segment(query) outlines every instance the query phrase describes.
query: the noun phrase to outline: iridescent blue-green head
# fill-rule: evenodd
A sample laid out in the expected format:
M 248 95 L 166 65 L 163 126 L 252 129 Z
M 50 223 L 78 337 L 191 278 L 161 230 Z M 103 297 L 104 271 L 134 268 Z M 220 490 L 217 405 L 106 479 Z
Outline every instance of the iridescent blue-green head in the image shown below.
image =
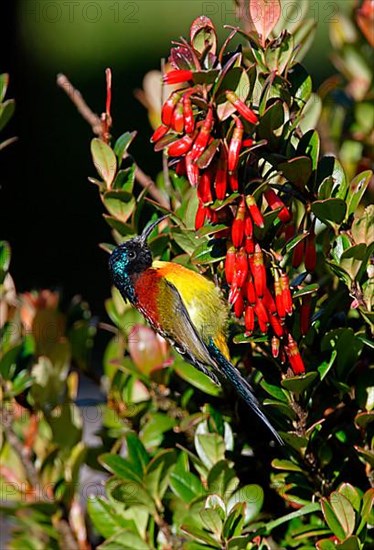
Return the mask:
M 141 235 L 133 238 L 116 247 L 109 258 L 109 268 L 114 285 L 118 288 L 124 298 L 134 302 L 135 298 L 134 287 L 134 283 L 137 277 L 152 265 L 152 255 L 149 247 L 147 243 L 147 239 L 154 227 L 160 223 L 165 217 L 163 217 L 155 222 L 146 226 Z

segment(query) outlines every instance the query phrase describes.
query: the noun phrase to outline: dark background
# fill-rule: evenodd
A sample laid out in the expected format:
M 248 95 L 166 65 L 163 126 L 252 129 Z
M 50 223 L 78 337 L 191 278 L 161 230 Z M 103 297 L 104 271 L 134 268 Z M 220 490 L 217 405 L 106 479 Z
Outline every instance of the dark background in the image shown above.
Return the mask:
M 154 154 L 148 140 L 151 134 L 146 111 L 134 97 L 133 90 L 141 87 L 144 73 L 160 66 L 160 57 L 168 55 L 171 39 L 187 34 L 192 19 L 204 12 L 212 14 L 218 28 L 227 23 L 235 23 L 231 2 L 209 2 L 172 0 L 131 2 L 104 0 L 94 2 L 76 1 L 22 0 L 2 3 L 3 26 L 0 71 L 10 73 L 11 82 L 7 97 L 16 99 L 16 114 L 2 135 L 1 141 L 15 134 L 19 141 L 0 152 L 1 179 L 0 184 L 1 226 L 0 237 L 10 241 L 12 248 L 11 271 L 19 291 L 41 288 L 59 288 L 66 300 L 78 293 L 89 302 L 95 314 L 103 315 L 103 302 L 110 292 L 106 254 L 98 248 L 98 243 L 111 240 L 110 232 L 102 217 L 102 209 L 96 187 L 87 181 L 87 176 L 96 176 L 90 155 L 91 130 L 62 91 L 55 84 L 56 74 L 63 71 L 82 93 L 93 110 L 99 113 L 105 109 L 105 67 L 111 67 L 113 72 L 112 135 L 117 137 L 126 130 L 138 130 L 138 136 L 131 150 L 137 161 L 147 173 L 155 177 L 161 166 L 160 154 Z M 327 33 L 328 21 L 350 5 L 348 1 L 330 2 L 309 2 L 309 15 L 318 22 L 318 38 L 304 63 L 313 76 L 315 88 L 333 71 L 328 61 L 329 49 Z M 11 30 L 10 37 L 5 37 L 5 30 Z

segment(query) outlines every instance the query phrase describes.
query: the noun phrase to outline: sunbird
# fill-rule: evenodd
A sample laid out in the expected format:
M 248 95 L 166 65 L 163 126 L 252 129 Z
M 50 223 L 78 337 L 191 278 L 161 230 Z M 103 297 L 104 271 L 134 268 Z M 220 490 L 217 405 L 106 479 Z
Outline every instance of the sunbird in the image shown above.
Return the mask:
M 227 308 L 214 283 L 200 274 L 174 262 L 154 261 L 147 240 L 152 231 L 167 215 L 144 227 L 141 235 L 128 240 L 116 247 L 110 256 L 109 267 L 113 282 L 125 300 L 129 301 L 145 318 L 154 330 L 171 343 L 183 358 L 210 378 L 215 384 L 220 385 L 220 379 L 226 379 L 255 414 L 260 418 L 280 444 L 284 443 L 280 436 L 262 411 L 250 385 L 231 362 L 225 332 L 228 314 Z

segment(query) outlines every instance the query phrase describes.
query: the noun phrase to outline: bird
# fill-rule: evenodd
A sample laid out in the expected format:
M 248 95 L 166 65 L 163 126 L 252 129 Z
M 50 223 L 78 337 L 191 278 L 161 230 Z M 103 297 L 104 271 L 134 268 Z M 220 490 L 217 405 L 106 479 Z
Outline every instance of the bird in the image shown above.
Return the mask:
M 225 332 L 228 316 L 228 310 L 215 284 L 204 276 L 175 262 L 170 262 L 154 260 L 148 244 L 148 237 L 156 226 L 169 215 L 166 215 L 147 225 L 141 234 L 125 241 L 117 246 L 112 252 L 109 258 L 109 269 L 113 283 L 125 301 L 129 301 L 145 318 L 153 329 L 168 341 L 184 359 L 206 375 L 218 386 L 224 379 L 233 386 L 237 393 L 266 426 L 279 444 L 283 444 L 283 440 L 263 412 L 248 382 L 231 362 Z

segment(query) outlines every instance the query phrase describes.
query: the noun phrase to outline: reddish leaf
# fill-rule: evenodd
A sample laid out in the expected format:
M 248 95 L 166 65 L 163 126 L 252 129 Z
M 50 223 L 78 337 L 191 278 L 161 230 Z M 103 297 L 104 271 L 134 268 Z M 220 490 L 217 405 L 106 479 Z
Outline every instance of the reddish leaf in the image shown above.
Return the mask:
M 279 0 L 249 0 L 250 15 L 254 26 L 259 35 L 261 35 L 261 40 L 263 46 L 267 38 L 277 23 L 281 14 L 281 6 Z

